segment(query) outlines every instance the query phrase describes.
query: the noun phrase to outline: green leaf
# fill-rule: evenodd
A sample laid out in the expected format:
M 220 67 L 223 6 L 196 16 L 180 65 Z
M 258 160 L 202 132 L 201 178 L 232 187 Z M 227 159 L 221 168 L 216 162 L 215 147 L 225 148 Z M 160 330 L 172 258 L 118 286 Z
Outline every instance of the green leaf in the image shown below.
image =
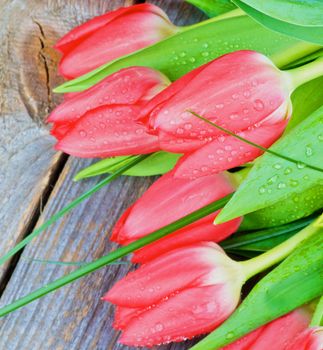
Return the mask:
M 323 77 L 319 77 L 302 85 L 295 90 L 292 95 L 292 100 L 293 110 L 292 117 L 289 123 L 285 132 L 286 133 L 288 132 L 297 125 L 303 120 L 317 109 L 323 105 L 323 88 L 322 90 L 323 82 Z
M 265 251 L 272 248 L 296 233 L 310 224 L 318 216 L 312 216 L 307 218 L 298 220 L 291 223 L 267 229 L 260 230 L 256 230 L 251 232 L 239 232 L 235 234 L 229 238 L 220 243 L 220 244 L 225 250 L 229 249 L 242 250 L 248 250 Z
M 261 24 L 268 28 L 272 30 L 298 39 L 303 40 L 314 43 L 319 45 L 323 45 L 323 26 L 318 26 L 314 27 L 306 26 L 285 22 L 270 16 L 258 11 L 254 8 L 249 6 L 243 2 L 239 0 L 233 0 L 234 3 L 250 16 Z M 282 4 L 285 1 L 281 1 Z
M 141 50 L 108 63 L 89 73 L 76 79 L 69 81 L 54 90 L 61 93 L 83 90 L 88 88 L 107 76 L 123 68 L 131 66 L 147 66 L 159 70 L 168 76 L 171 80 L 175 80 L 193 69 L 226 53 L 242 49 L 256 50 L 272 57 L 276 64 L 280 66 L 285 65 L 305 55 L 318 50 L 317 46 L 300 42 L 294 39 L 273 32 L 260 25 L 248 16 L 243 15 L 220 20 L 214 19 L 199 23 L 188 28 L 183 31 L 153 45 Z
M 287 160 L 279 158 L 272 154 L 267 153 L 257 160 L 254 166 L 248 174 L 245 180 L 239 187 L 232 199 L 220 213 L 216 219 L 216 223 L 224 222 L 232 219 L 272 205 L 288 198 L 292 198 L 292 201 L 288 201 L 285 205 L 281 207 L 283 211 L 292 212 L 303 211 L 305 206 L 313 206 L 312 201 L 321 201 L 322 191 L 313 196 L 309 202 L 300 202 L 301 193 L 317 186 L 322 186 L 323 182 L 322 173 L 305 166 L 301 161 L 303 161 L 315 167 L 320 167 L 322 163 L 322 156 L 323 134 L 322 128 L 323 120 L 323 107 L 321 107 L 274 144 L 270 149 L 275 152 L 284 154 L 288 154 L 290 158 L 299 159 L 301 163 L 295 164 Z
M 191 348 L 191 350 L 214 350 L 219 349 L 231 343 L 257 328 L 263 325 L 322 295 L 323 291 L 322 275 L 323 257 L 322 253 L 323 245 L 322 227 L 317 233 L 298 246 L 295 251 L 276 268 L 268 274 L 259 282 L 256 285 L 234 313 L 212 333 L 196 345 Z
M 209 17 L 213 17 L 227 12 L 234 9 L 236 6 L 229 0 L 187 0 L 185 1 L 193 5 L 203 11 Z
M 323 2 L 320 0 L 269 0 L 262 1 L 256 0 L 241 0 L 242 2 L 259 11 L 269 16 L 280 20 L 285 22 L 297 24 L 303 26 L 323 26 Z
M 162 151 L 153 154 L 141 162 L 126 171 L 123 175 L 134 176 L 147 176 L 160 175 L 165 173 L 171 170 L 175 165 L 177 161 L 181 156 L 181 154 L 175 154 Z M 115 157 L 104 159 L 80 171 L 74 178 L 75 181 L 82 179 L 113 172 L 132 161 L 139 156 L 118 156 L 120 157 Z

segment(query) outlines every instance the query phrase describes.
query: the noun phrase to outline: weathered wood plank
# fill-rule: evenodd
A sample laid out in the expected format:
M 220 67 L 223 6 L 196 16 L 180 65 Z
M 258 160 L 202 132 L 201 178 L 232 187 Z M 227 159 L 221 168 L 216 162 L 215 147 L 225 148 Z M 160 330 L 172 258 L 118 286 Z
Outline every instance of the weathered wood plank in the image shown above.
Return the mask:
M 93 16 L 124 4 L 131 4 L 130 0 L 104 1 L 73 0 L 68 1 L 14 0 L 0 0 L 0 7 L 2 15 L 0 27 L 0 238 L 0 255 L 7 251 L 18 242 L 26 233 L 38 214 L 40 204 L 48 189 L 55 174 L 59 169 L 62 156 L 52 150 L 53 141 L 44 125 L 43 121 L 47 114 L 60 99 L 58 95 L 54 96 L 51 89 L 62 81 L 56 74 L 56 69 L 59 56 L 52 47 L 57 38 L 74 26 Z M 0 287 L 3 276 L 9 264 L 0 267 Z
M 0 349 L 13 350 L 23 349 L 44 350 L 101 350 L 105 349 L 124 350 L 130 348 L 116 343 L 119 334 L 112 329 L 113 307 L 107 303 L 100 301 L 100 297 L 120 278 L 132 267 L 128 265 L 113 265 L 99 271 L 53 293 L 0 320 Z M 109 242 L 108 235 L 115 222 L 126 207 L 134 201 L 151 183 L 152 179 L 122 177 L 106 187 L 52 227 L 25 249 L 0 301 L 0 305 L 4 305 L 71 271 L 73 267 L 31 262 L 30 259 L 39 259 L 69 261 L 91 261 L 114 249 L 115 245 Z M 56 21 L 60 21 L 59 13 L 64 17 L 61 24 L 66 30 L 91 15 L 104 12 L 103 3 L 110 7 L 117 6 L 118 1 L 92 2 L 81 1 L 65 2 L 47 2 L 46 13 L 39 10 L 38 15 L 32 14 L 47 38 L 57 27 Z M 92 186 L 97 180 L 89 180 L 79 183 L 74 183 L 70 180 L 76 172 L 91 162 L 87 160 L 79 160 L 70 158 L 67 163 L 56 184 L 38 224 L 52 215 L 74 198 Z M 181 25 L 194 22 L 204 17 L 199 12 L 181 1 L 151 1 L 164 8 L 172 20 Z M 183 350 L 189 348 L 189 343 L 162 346 L 158 349 Z M 31 98 L 31 101 L 38 101 L 38 98 Z M 40 9 L 44 6 L 39 2 Z M 36 112 L 35 119 L 40 114 Z M 39 106 L 35 103 L 30 106 Z M 53 38 L 57 35 L 56 31 Z

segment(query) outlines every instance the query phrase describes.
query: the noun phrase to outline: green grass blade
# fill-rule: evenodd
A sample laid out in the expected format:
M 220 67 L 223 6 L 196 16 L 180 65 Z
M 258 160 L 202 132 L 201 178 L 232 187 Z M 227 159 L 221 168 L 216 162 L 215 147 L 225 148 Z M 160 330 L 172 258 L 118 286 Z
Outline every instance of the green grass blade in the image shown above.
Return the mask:
M 263 151 L 271 154 L 279 158 L 286 160 L 295 164 L 298 166 L 302 167 L 306 167 L 320 172 L 323 172 L 323 168 L 318 167 L 314 165 L 309 164 L 303 161 L 298 160 L 285 155 L 264 147 L 251 141 L 244 138 L 232 132 L 231 131 L 220 126 L 203 117 L 191 110 L 188 110 L 191 114 L 204 121 L 208 124 L 226 133 L 227 134 L 236 138 L 243 142 L 248 144 Z
M 294 222 L 276 227 L 250 232 L 240 232 L 236 234 L 222 242 L 220 244 L 225 250 L 230 249 L 243 249 L 243 247 L 251 244 L 259 242 L 290 233 L 297 232 L 310 224 L 317 216 L 311 216 L 307 218 L 301 219 Z
M 118 170 L 101 181 L 96 185 L 90 189 L 74 200 L 66 206 L 37 228 L 20 242 L 13 248 L 0 258 L 0 265 L 7 261 L 9 259 L 28 244 L 32 240 L 67 213 L 77 206 L 79 204 L 106 185 L 111 182 L 133 166 L 146 159 L 150 155 L 142 155 L 119 169 Z
M 1 317 L 37 299 L 55 290 L 80 278 L 113 262 L 167 235 L 196 221 L 220 209 L 229 201 L 232 196 L 232 193 L 221 199 L 209 204 L 190 214 L 168 225 L 163 227 L 144 237 L 126 246 L 120 248 L 84 266 L 83 266 L 69 274 L 51 283 L 4 307 L 0 309 L 0 317 Z

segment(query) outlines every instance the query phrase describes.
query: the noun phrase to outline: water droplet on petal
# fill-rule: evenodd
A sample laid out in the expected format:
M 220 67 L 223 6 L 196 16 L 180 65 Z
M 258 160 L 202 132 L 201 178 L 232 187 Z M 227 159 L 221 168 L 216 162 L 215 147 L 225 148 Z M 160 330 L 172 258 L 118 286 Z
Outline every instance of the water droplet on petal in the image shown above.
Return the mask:
M 260 99 L 256 99 L 253 104 L 255 110 L 258 111 L 262 111 L 264 108 L 264 104 Z
M 87 136 L 87 132 L 84 130 L 80 130 L 79 133 L 81 137 L 86 137 Z

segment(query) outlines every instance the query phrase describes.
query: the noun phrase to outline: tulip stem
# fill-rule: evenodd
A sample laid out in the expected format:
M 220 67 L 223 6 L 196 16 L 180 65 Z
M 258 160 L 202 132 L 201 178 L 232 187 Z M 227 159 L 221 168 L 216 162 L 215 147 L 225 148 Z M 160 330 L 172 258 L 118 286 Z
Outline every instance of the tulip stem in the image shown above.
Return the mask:
M 123 166 L 107 177 L 101 181 L 89 190 L 84 193 L 71 202 L 66 206 L 38 227 L 4 255 L 0 259 L 0 265 L 9 259 L 19 251 L 25 247 L 28 243 L 51 225 L 56 222 L 64 215 L 70 211 L 74 208 L 79 204 L 106 185 L 111 182 L 132 167 L 145 159 L 151 155 L 149 154 L 147 155 L 142 155 L 136 158 L 127 164 Z
M 286 72 L 290 77 L 291 78 L 294 89 L 295 89 L 299 86 L 305 84 L 305 83 L 321 76 L 323 76 L 323 57 L 321 57 L 307 64 L 300 67 L 296 68 L 286 71 Z
M 244 271 L 246 278 L 248 279 L 259 273 L 280 262 L 292 253 L 297 246 L 303 241 L 314 234 L 321 231 L 323 232 L 323 228 L 316 224 L 319 222 L 319 218 L 311 224 L 302 230 L 286 241 L 277 246 L 270 250 L 256 257 L 240 263 Z
M 310 326 L 312 327 L 319 326 L 323 326 L 323 297 L 321 297 L 317 305 L 311 321 Z

